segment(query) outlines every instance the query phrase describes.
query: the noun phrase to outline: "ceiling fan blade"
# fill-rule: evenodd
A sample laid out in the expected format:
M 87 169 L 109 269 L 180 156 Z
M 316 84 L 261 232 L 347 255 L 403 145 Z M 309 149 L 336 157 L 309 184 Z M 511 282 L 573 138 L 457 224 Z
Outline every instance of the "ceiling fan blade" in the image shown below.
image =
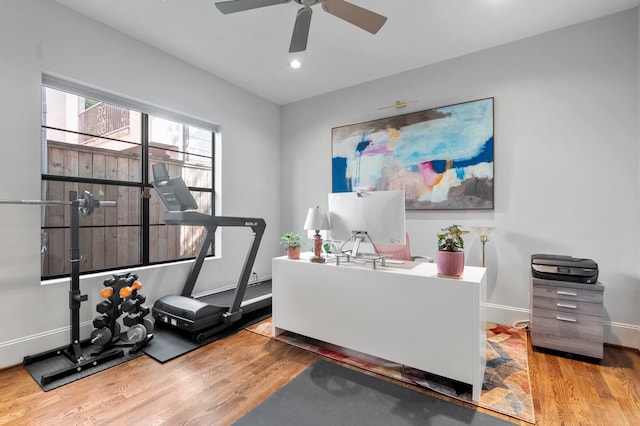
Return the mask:
M 301 52 L 306 50 L 312 14 L 312 9 L 308 5 L 298 10 L 297 16 L 290 44 L 289 53 Z
M 386 17 L 343 0 L 321 0 L 323 9 L 327 12 L 373 34 L 376 34 L 386 21 Z
M 229 0 L 231 1 L 216 2 L 215 5 L 223 14 L 228 14 L 258 8 L 280 4 L 287 3 L 292 0 Z

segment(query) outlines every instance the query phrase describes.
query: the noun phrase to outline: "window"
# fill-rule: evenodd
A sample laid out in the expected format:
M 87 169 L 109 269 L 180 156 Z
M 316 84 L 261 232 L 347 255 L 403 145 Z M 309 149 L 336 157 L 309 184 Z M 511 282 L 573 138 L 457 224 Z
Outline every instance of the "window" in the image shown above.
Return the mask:
M 171 177 L 182 176 L 199 204 L 199 211 L 210 214 L 214 211 L 214 193 L 213 152 L 216 128 L 212 125 L 156 110 L 51 78 L 43 77 L 42 153 L 42 196 L 47 200 L 69 201 L 70 191 L 76 191 L 80 196 L 87 190 L 98 200 L 117 201 L 117 207 L 96 208 L 90 216 L 80 216 L 80 271 L 86 273 L 194 258 L 204 238 L 204 230 L 198 227 L 165 225 L 163 221 L 164 205 L 152 188 L 152 165 L 159 162 L 165 163 Z M 70 273 L 69 252 L 69 206 L 47 205 L 42 207 L 42 232 L 43 238 L 42 279 L 65 276 Z

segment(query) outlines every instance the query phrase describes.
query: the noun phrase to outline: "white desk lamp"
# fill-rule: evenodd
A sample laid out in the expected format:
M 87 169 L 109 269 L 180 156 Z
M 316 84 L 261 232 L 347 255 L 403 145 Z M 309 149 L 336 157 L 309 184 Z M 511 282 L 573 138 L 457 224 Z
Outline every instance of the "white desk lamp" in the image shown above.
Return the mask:
M 314 236 L 314 256 L 310 260 L 311 262 L 324 263 L 325 259 L 321 256 L 323 240 L 320 234 L 320 230 L 326 230 L 330 229 L 328 219 L 324 211 L 325 210 L 318 206 L 309 209 L 304 226 L 304 230 L 313 230 L 317 233 Z
M 475 231 L 479 234 L 481 243 L 482 243 L 482 266 L 485 267 L 485 245 L 488 240 L 489 242 L 489 237 L 488 239 L 489 234 L 493 231 L 494 227 L 488 226 L 480 226 L 476 227 L 473 227 L 474 231 Z

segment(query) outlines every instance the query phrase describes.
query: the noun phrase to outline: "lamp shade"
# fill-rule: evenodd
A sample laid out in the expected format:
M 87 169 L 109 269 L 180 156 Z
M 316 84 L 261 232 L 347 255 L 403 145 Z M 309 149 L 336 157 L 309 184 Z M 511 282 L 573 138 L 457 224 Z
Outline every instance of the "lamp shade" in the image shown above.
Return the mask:
M 495 229 L 493 226 L 474 226 L 473 228 L 480 236 L 485 237 L 489 236 L 491 232 Z
M 309 209 L 304 226 L 304 230 L 329 230 L 329 222 L 324 210 L 318 206 Z

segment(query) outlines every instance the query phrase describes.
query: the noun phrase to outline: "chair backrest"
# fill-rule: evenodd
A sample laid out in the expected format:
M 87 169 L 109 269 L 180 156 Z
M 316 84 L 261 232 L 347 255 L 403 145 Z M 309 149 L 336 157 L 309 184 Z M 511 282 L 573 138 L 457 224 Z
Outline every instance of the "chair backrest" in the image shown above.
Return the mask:
M 390 259 L 402 261 L 412 261 L 413 259 L 410 250 L 410 245 L 409 236 L 407 232 L 406 237 L 406 241 L 404 245 L 396 244 L 375 244 L 375 247 L 378 253 L 385 256 Z

